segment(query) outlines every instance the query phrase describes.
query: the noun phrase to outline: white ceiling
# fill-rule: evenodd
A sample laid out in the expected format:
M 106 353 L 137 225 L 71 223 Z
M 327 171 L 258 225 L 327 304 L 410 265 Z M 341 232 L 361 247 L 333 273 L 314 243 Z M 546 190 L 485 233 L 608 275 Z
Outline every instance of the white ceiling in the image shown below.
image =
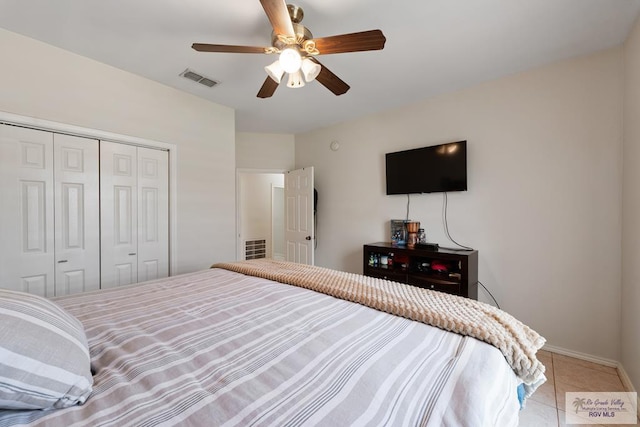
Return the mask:
M 319 37 L 381 28 L 387 39 L 385 50 L 320 56 L 320 61 L 352 87 L 350 91 L 338 97 L 315 81 L 300 89 L 289 89 L 282 84 L 271 99 L 258 99 L 256 95 L 266 76 L 263 68 L 276 58 L 260 54 L 201 53 L 191 50 L 192 42 L 257 46 L 269 46 L 271 28 L 259 0 L 0 0 L 0 27 L 59 47 L 236 109 L 236 130 L 253 132 L 299 133 L 414 102 L 437 94 L 454 90 L 551 62 L 596 51 L 620 44 L 625 40 L 640 11 L 640 0 L 290 0 L 304 9 L 305 17 L 302 23 Z M 221 83 L 210 89 L 178 76 L 186 67 Z

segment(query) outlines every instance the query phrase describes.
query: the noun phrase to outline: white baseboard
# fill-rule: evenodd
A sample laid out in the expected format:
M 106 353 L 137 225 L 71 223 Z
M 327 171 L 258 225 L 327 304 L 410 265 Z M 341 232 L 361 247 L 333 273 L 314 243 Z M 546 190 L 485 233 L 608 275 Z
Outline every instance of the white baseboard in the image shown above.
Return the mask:
M 637 391 L 632 382 L 621 363 L 617 365 L 618 374 L 624 386 L 627 391 L 636 392 Z M 637 415 L 640 420 L 640 396 L 637 396 Z
M 545 345 L 541 349 L 559 354 L 607 366 L 616 368 L 621 381 L 626 390 L 632 392 L 638 392 L 625 370 L 622 364 L 617 361 L 570 350 L 550 345 Z M 638 396 L 637 409 L 637 414 L 640 419 L 640 396 Z
M 565 349 L 563 348 L 550 345 L 545 345 L 541 348 L 544 350 L 563 355 L 599 364 L 615 368 L 619 368 L 620 364 L 619 362 L 611 359 L 602 358 L 597 356 Z

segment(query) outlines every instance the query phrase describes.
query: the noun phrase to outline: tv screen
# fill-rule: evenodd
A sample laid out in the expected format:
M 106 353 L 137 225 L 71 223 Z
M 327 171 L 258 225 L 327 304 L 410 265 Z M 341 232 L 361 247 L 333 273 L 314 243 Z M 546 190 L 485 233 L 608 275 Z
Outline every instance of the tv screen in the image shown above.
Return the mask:
M 450 143 L 390 153 L 386 153 L 386 190 L 388 195 L 440 192 L 463 191 L 467 190 L 466 140 Z

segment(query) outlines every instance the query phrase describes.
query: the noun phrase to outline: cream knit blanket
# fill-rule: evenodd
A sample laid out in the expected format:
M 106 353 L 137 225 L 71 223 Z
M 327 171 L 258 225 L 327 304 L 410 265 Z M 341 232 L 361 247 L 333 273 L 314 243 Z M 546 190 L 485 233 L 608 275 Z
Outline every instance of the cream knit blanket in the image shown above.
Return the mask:
M 367 306 L 382 311 L 431 325 L 445 330 L 472 337 L 487 342 L 500 350 L 516 374 L 527 386 L 527 395 L 531 394 L 545 379 L 544 374 L 545 366 L 537 360 L 535 353 L 545 343 L 545 339 L 508 313 L 487 304 L 466 298 L 407 285 L 395 282 L 313 266 L 268 259 L 227 263 L 218 263 L 211 266 L 301 287 Z

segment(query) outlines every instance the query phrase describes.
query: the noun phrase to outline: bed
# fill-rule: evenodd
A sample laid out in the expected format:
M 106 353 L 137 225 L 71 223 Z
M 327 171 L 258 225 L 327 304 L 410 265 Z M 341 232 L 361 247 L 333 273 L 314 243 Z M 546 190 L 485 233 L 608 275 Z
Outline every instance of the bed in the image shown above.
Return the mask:
M 35 296 L 2 291 L 0 295 L 0 388 L 0 414 L 0 427 L 19 425 L 44 426 L 333 426 L 517 426 L 521 401 L 544 382 L 544 367 L 534 356 L 545 339 L 500 310 L 478 302 L 377 279 L 291 263 L 265 260 L 216 265 L 211 269 L 125 287 L 55 298 L 53 303 Z M 21 358 L 20 351 L 30 352 L 28 362 L 42 366 L 9 377 L 10 355 Z M 65 370 L 74 371 L 72 379 L 45 383 L 45 375 L 67 375 Z M 7 348 L 9 341 L 19 341 L 24 348 Z M 28 333 L 31 326 L 34 330 L 32 344 Z

